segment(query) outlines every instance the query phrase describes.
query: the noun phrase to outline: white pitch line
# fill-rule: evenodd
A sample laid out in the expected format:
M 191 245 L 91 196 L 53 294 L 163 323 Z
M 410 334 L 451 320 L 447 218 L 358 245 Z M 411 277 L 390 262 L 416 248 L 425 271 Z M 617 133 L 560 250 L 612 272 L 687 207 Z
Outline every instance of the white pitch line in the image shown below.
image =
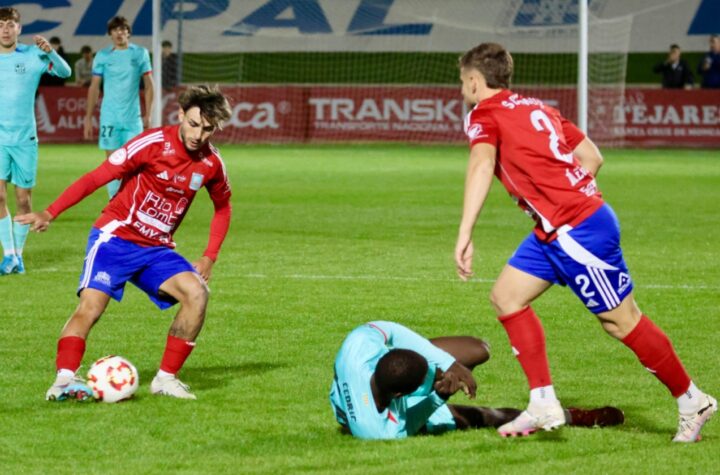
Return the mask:
M 421 282 L 460 282 L 459 278 L 453 278 L 413 277 L 370 275 L 325 275 L 303 274 L 295 274 L 273 275 L 251 273 L 253 274 L 237 275 L 233 277 L 253 279 L 283 279 L 306 280 L 320 280 L 375 281 L 398 281 Z M 658 289 L 697 290 L 720 290 L 720 286 L 676 284 L 642 284 L 636 286 L 641 288 Z M 496 279 L 477 278 L 473 278 L 467 283 L 494 283 Z
M 277 279 L 310 280 L 363 281 L 394 281 L 417 282 L 461 282 L 456 278 L 446 278 L 402 276 L 360 275 L 330 275 L 296 274 L 273 275 L 254 273 L 247 274 L 233 275 L 234 278 L 257 279 Z M 702 285 L 674 284 L 642 284 L 635 287 L 651 289 L 702 291 L 707 290 L 720 291 L 720 286 Z M 67 272 L 67 270 L 55 268 L 37 268 L 32 271 L 47 273 Z M 481 284 L 494 283 L 496 279 L 476 278 L 472 278 L 468 283 L 476 283 Z

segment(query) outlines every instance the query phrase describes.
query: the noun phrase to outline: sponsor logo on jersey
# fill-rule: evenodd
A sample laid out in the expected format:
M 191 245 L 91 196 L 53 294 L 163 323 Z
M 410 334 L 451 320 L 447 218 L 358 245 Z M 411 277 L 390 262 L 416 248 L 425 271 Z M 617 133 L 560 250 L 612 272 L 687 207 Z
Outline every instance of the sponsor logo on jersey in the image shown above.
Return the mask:
M 176 174 L 174 177 L 173 181 L 176 183 L 183 183 L 186 181 L 186 177 L 183 175 Z
M 200 189 L 201 188 L 203 183 L 204 175 L 199 173 L 192 173 L 192 174 L 189 186 L 190 189 L 196 191 Z
M 483 133 L 483 129 L 481 124 L 473 124 L 468 128 L 467 135 L 470 140 L 474 140 L 482 136 L 487 136 L 487 135 Z
M 125 148 L 120 148 L 114 152 L 109 156 L 108 160 L 111 164 L 119 166 L 123 164 L 127 158 L 127 152 Z
M 163 180 L 169 180 L 169 175 L 166 169 L 160 173 L 156 174 L 156 177 Z
M 173 145 L 169 142 L 164 142 L 164 144 L 162 154 L 164 156 L 176 155 L 176 152 L 172 146 Z
M 25 74 L 26 70 L 25 64 L 23 63 L 17 63 L 15 66 L 15 73 L 18 74 Z
M 94 276 L 93 280 L 102 284 L 110 286 L 111 284 L 111 278 L 109 274 L 103 271 L 100 271 Z
M 624 292 L 630 285 L 632 281 L 629 275 L 625 273 L 621 272 L 620 271 L 618 278 L 618 293 L 620 294 Z
M 178 214 L 182 214 L 185 210 L 189 202 L 187 198 L 181 198 L 177 203 L 175 207 L 175 213 Z
M 181 194 L 179 195 L 184 195 L 185 193 L 185 191 L 181 189 L 176 188 L 169 186 L 170 187 L 166 187 L 165 191 L 167 192 Z

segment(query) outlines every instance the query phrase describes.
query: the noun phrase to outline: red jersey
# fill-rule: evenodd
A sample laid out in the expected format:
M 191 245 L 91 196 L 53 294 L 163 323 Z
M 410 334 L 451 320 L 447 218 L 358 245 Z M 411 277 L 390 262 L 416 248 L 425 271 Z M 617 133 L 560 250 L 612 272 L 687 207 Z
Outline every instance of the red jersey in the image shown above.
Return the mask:
M 198 190 L 205 186 L 217 210 L 227 209 L 226 217 L 229 225 L 229 202 L 231 191 L 224 165 L 216 149 L 209 144 L 195 152 L 187 152 L 179 136 L 179 125 L 148 130 L 136 137 L 111 154 L 101 166 L 83 177 L 65 191 L 47 210 L 54 217 L 112 179 L 122 179 L 121 187 L 94 224 L 98 229 L 143 246 L 154 246 L 161 245 L 174 248 L 173 234 L 182 221 Z M 222 227 L 220 241 L 213 244 L 213 238 L 217 241 L 217 232 L 213 233 L 211 224 L 211 244 L 205 254 L 215 259 L 224 235 Z
M 519 206 L 537 222 L 535 232 L 540 239 L 547 241 L 554 239 L 554 231 L 562 225 L 576 226 L 604 204 L 594 176 L 583 168 L 572 152 L 585 137 L 582 132 L 555 109 L 534 98 L 527 98 L 508 90 L 504 90 L 494 96 L 478 103 L 467 115 L 464 126 L 471 146 L 480 143 L 486 143 L 494 146 L 497 151 L 494 173 Z

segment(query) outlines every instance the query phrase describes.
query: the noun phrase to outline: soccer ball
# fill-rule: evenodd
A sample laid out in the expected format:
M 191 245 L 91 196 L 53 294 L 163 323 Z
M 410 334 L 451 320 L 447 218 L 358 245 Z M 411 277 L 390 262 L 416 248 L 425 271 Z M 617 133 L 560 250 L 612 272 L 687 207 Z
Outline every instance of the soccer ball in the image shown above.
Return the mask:
M 87 382 L 93 392 L 93 395 L 96 400 L 108 403 L 113 403 L 131 398 L 138 388 L 139 382 L 139 377 L 136 368 L 127 360 L 120 356 L 110 355 L 102 358 L 93 363 L 88 372 L 87 377 Z

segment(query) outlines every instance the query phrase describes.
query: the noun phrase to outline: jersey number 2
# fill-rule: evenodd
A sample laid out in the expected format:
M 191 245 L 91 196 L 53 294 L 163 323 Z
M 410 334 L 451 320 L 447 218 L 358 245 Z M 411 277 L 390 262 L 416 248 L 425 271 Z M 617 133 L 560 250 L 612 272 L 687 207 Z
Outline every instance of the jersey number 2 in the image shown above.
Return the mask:
M 541 132 L 545 131 L 549 132 L 549 138 L 550 142 L 549 147 L 555 158 L 564 162 L 571 164 L 573 163 L 573 153 L 562 154 L 559 149 L 559 136 L 554 128 L 550 119 L 542 110 L 536 109 L 530 115 L 531 122 L 537 131 Z

